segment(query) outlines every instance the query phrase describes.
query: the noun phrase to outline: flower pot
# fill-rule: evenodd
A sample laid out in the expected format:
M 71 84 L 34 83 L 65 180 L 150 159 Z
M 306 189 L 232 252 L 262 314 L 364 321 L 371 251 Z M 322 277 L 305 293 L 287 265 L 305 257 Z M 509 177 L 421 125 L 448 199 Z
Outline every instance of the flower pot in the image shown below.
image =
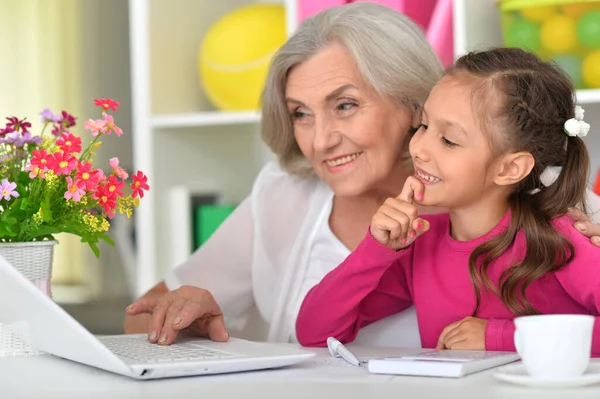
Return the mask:
M 51 297 L 51 290 L 50 286 L 52 273 L 53 249 L 58 242 L 54 240 L 49 241 L 5 243 L 0 243 L 0 255 L 6 259 L 10 264 L 27 278 L 39 289 L 45 294 Z M 0 357 L 5 356 L 14 356 L 35 355 L 39 353 L 36 349 L 27 344 L 21 337 L 28 334 L 27 328 L 26 324 L 17 323 L 6 325 L 0 323 Z

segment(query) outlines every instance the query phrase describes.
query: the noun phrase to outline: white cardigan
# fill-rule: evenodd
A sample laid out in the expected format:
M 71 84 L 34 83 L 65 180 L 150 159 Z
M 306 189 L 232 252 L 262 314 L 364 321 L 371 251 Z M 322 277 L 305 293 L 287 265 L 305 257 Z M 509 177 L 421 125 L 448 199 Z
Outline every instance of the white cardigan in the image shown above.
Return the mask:
M 250 196 L 244 200 L 212 236 L 184 263 L 167 276 L 166 285 L 171 290 L 183 285 L 195 285 L 209 290 L 224 311 L 228 328 L 234 333 L 239 332 L 254 339 L 287 342 L 292 334 L 294 326 L 286 322 L 287 316 L 296 310 L 298 304 L 289 302 L 291 298 L 297 298 L 308 263 L 310 253 L 320 218 L 330 216 L 324 214 L 332 194 L 330 188 L 318 178 L 299 179 L 282 170 L 276 163 L 270 163 L 263 168 L 255 182 Z M 420 343 L 414 308 L 373 324 L 360 331 L 357 341 L 379 346 L 419 347 Z M 600 197 L 591 194 L 589 203 L 596 222 L 600 222 Z M 261 317 L 250 320 L 250 315 L 256 315 L 257 310 Z
M 250 196 L 244 200 L 212 236 L 184 263 L 168 275 L 165 282 L 169 289 L 175 289 L 182 285 L 195 285 L 209 290 L 223 310 L 228 328 L 235 334 L 261 340 L 287 342 L 293 334 L 293 326 L 288 322 L 290 313 L 297 311 L 297 304 L 290 300 L 298 297 L 320 218 L 330 216 L 325 214 L 332 196 L 330 188 L 318 178 L 299 179 L 286 173 L 275 163 L 270 163 L 263 168 L 255 182 Z M 371 345 L 420 347 L 415 311 L 411 309 L 363 329 L 357 341 L 365 340 Z M 249 319 L 251 315 L 256 316 L 257 310 L 263 320 Z

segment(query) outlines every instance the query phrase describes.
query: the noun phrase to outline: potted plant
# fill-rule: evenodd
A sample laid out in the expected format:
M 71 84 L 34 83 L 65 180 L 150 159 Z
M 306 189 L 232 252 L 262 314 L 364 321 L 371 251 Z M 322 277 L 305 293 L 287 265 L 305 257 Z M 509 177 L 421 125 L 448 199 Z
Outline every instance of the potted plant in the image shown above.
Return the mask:
M 24 119 L 9 116 L 5 127 L 0 129 L 0 254 L 50 297 L 53 246 L 58 243 L 53 237 L 59 233 L 69 233 L 81 237 L 81 241 L 88 243 L 94 254 L 99 257 L 98 241 L 102 240 L 114 245 L 107 233 L 116 211 L 130 216 L 144 195 L 144 191 L 149 189 L 146 176 L 140 171 L 130 176 L 119 164 L 117 157 L 110 159 L 111 172 L 107 174 L 94 165 L 95 150 L 100 147 L 102 137 L 114 133 L 121 137 L 122 131 L 115 123 L 111 111 L 117 111 L 119 103 L 110 99 L 95 99 L 95 105 L 101 108 L 101 119 L 87 119 L 83 128 L 91 133 L 92 139 L 84 149 L 81 138 L 71 132 L 76 125 L 76 118 L 65 111 L 56 115 L 47 109 L 41 112 L 41 133 L 37 135 L 31 133 L 31 123 Z

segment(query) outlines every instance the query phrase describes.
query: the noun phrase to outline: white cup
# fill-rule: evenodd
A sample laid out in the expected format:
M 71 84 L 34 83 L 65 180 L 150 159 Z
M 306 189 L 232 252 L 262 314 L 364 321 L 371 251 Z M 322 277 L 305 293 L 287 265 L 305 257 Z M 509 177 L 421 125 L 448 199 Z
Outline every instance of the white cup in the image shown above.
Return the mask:
M 591 356 L 592 336 L 595 317 L 587 315 L 533 315 L 514 318 L 516 329 L 514 339 L 516 348 L 528 373 L 535 378 L 548 379 L 577 377 L 583 374 L 588 367 Z

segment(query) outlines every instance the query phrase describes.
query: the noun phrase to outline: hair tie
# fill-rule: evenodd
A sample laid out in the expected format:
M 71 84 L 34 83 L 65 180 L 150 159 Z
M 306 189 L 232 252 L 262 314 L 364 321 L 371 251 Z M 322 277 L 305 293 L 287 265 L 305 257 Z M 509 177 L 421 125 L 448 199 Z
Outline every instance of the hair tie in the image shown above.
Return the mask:
M 575 137 L 576 136 L 581 138 L 586 136 L 590 129 L 590 125 L 583 120 L 585 110 L 581 106 L 577 105 L 575 108 L 575 117 L 567 120 L 564 124 L 564 130 L 567 135 L 571 137 Z

